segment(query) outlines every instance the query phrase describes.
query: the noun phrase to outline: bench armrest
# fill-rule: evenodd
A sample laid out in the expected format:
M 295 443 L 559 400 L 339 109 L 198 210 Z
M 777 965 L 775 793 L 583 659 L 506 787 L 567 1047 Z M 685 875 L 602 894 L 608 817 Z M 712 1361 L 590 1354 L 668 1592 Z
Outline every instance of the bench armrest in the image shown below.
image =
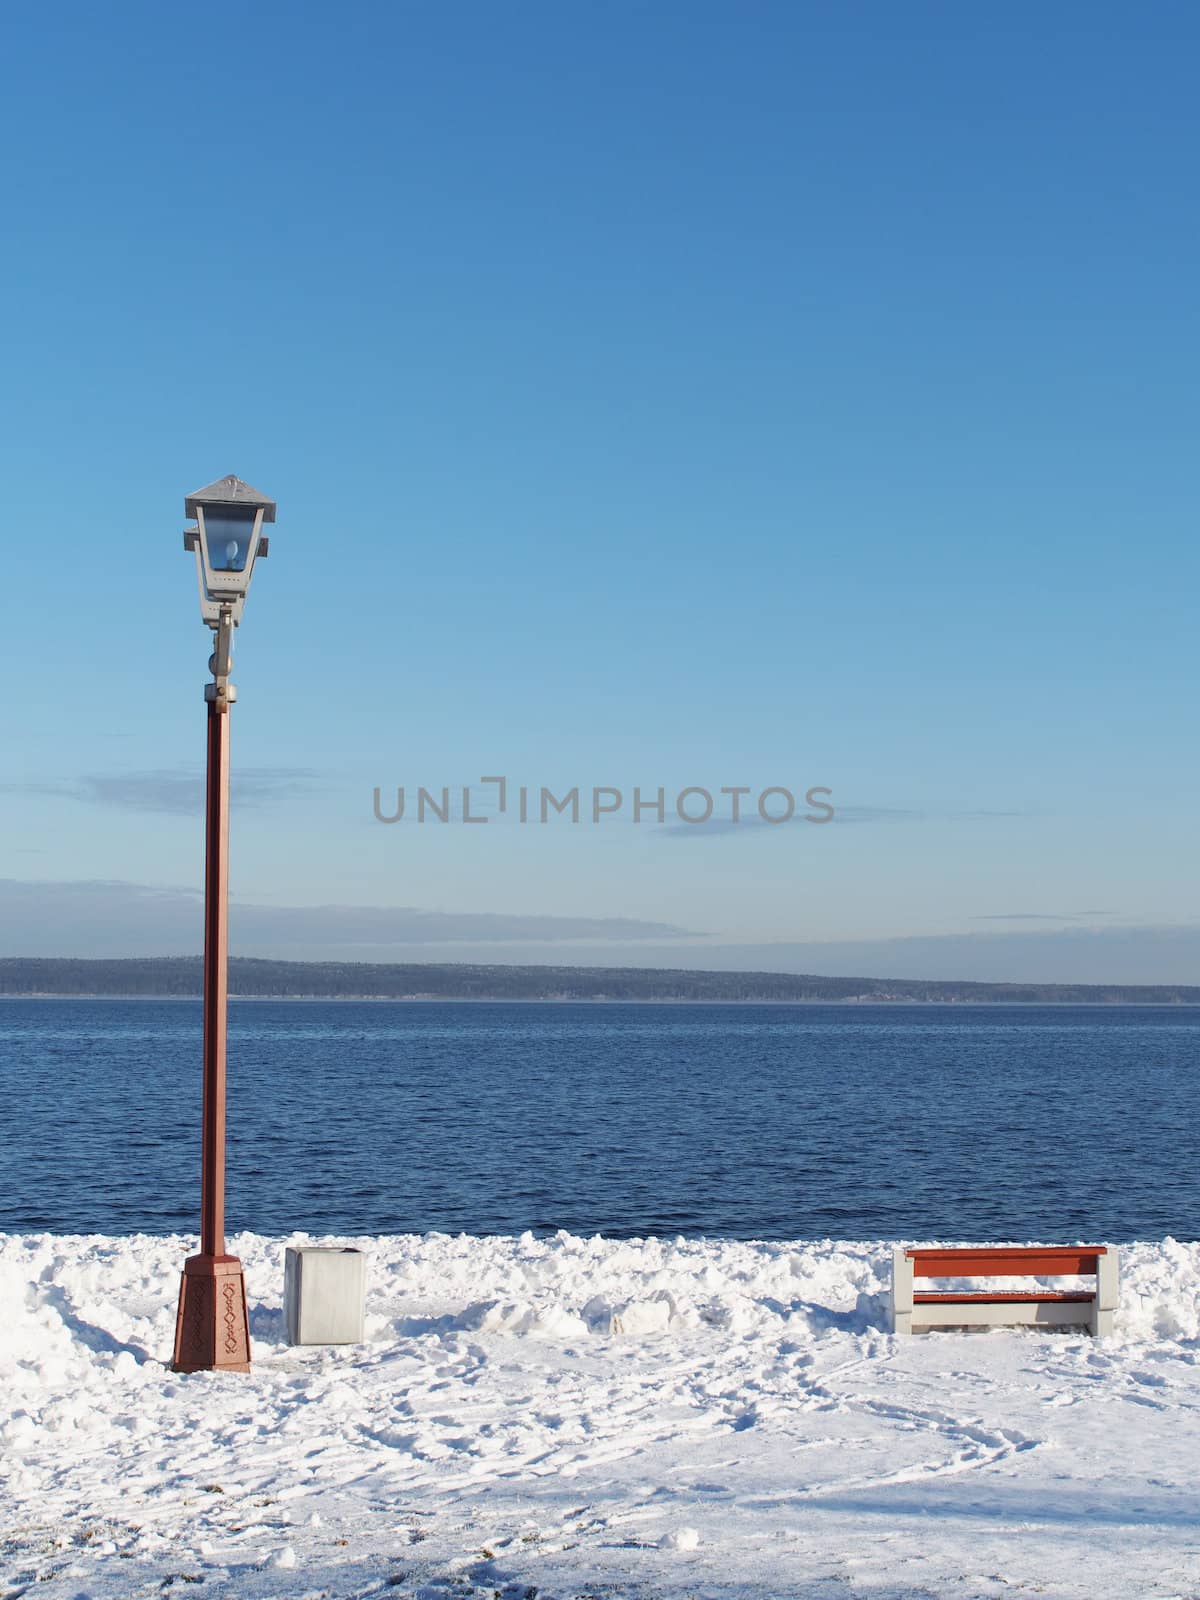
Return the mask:
M 897 1245 L 893 1250 L 892 1277 L 892 1295 L 893 1331 L 897 1333 L 910 1333 L 914 1298 L 914 1265 L 903 1247 Z
M 1102 1311 L 1114 1311 L 1118 1309 L 1119 1293 L 1119 1253 L 1116 1248 L 1109 1246 L 1105 1254 L 1097 1257 L 1097 1308 Z

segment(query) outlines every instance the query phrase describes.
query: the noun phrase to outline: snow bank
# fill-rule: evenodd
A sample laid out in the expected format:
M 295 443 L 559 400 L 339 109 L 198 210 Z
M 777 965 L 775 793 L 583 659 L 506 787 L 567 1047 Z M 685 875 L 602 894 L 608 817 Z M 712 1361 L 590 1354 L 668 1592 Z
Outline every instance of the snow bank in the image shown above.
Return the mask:
M 47 1600 L 151 1594 L 191 1579 L 239 1597 L 368 1594 L 512 1597 L 735 1595 L 984 1595 L 1026 1584 L 1049 1596 L 1194 1593 L 1200 1586 L 1194 1483 L 1200 1463 L 1200 1246 L 1168 1240 L 1122 1247 L 1121 1307 L 1113 1340 L 1023 1329 L 894 1340 L 888 1332 L 889 1243 L 588 1239 L 561 1233 L 551 1238 L 400 1237 L 333 1240 L 369 1250 L 367 1340 L 360 1347 L 290 1349 L 283 1340 L 283 1250 L 288 1242 L 245 1235 L 230 1242 L 246 1265 L 254 1362 L 250 1376 L 176 1376 L 168 1370 L 179 1268 L 194 1239 L 0 1236 L 0 1552 L 0 1595 L 36 1589 Z

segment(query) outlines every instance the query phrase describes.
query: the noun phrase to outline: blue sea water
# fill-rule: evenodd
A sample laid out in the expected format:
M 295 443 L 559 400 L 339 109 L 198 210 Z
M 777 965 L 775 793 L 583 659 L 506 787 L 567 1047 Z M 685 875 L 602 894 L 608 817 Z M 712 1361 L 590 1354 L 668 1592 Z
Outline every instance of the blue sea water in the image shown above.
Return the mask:
M 228 1227 L 272 1233 L 512 1232 L 557 1230 L 627 1236 L 1063 1239 L 1200 1238 L 1200 1010 L 1174 1008 L 234 1002 L 230 1005 Z M 196 1231 L 199 1205 L 200 1017 L 199 1002 L 0 1000 L 0 1231 Z

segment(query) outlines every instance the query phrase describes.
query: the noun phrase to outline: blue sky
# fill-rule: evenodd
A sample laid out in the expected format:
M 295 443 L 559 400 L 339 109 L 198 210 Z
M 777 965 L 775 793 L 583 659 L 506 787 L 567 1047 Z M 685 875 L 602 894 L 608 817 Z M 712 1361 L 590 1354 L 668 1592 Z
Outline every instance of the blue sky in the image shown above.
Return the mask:
M 1200 128 L 1192 78 L 1200 25 L 1194 7 L 702 4 L 11 7 L 1 21 L 1 421 L 10 595 L 0 930 L 4 953 L 129 953 L 199 949 L 199 787 L 207 649 L 181 535 L 183 494 L 231 470 L 278 498 L 279 519 L 238 639 L 233 944 L 248 954 L 758 966 L 795 970 L 1200 981 L 1194 826 L 1200 764 L 1194 732 Z M 371 790 L 470 784 L 486 773 L 549 787 L 827 786 L 839 813 L 831 826 L 669 827 L 375 822 Z

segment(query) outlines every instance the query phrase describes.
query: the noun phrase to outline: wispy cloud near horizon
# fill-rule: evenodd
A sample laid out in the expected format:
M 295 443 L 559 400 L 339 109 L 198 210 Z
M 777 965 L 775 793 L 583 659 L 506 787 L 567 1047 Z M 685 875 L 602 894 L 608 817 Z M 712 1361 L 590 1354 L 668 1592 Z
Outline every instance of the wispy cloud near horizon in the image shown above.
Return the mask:
M 230 901 L 230 944 L 246 954 L 326 948 L 385 951 L 391 947 L 552 944 L 589 941 L 623 945 L 664 940 L 690 940 L 704 937 L 680 926 L 632 918 L 460 912 L 416 908 L 331 905 L 274 906 Z M 101 880 L 39 881 L 0 879 L 0 954 L 191 954 L 202 942 L 202 894 L 197 890 Z
M 1066 913 L 1026 912 L 977 915 L 970 920 L 979 922 L 1076 922 L 1095 917 L 1110 917 L 1118 914 L 1112 910 L 1093 909 Z
M 165 769 L 114 774 L 84 774 L 72 779 L 32 781 L 0 784 L 0 792 L 31 794 L 136 811 L 181 815 L 199 815 L 205 804 L 205 775 L 199 770 L 169 770 Z M 238 769 L 231 774 L 231 802 L 234 806 L 252 808 L 277 803 L 301 791 L 308 792 L 320 786 L 321 774 L 311 768 L 261 768 Z
M 1079 922 L 1061 926 L 822 941 L 818 939 L 730 940 L 663 923 L 635 919 L 428 911 L 410 907 L 286 906 L 241 905 L 231 904 L 231 950 L 238 955 L 320 960 L 529 964 L 760 971 L 847 977 L 1054 983 L 1193 984 L 1200 982 L 1200 923 L 1089 926 Z M 202 901 L 199 891 L 119 882 L 85 881 L 60 882 L 1 879 L 0 884 L 0 954 L 16 956 L 100 956 L 195 955 L 202 944 Z

